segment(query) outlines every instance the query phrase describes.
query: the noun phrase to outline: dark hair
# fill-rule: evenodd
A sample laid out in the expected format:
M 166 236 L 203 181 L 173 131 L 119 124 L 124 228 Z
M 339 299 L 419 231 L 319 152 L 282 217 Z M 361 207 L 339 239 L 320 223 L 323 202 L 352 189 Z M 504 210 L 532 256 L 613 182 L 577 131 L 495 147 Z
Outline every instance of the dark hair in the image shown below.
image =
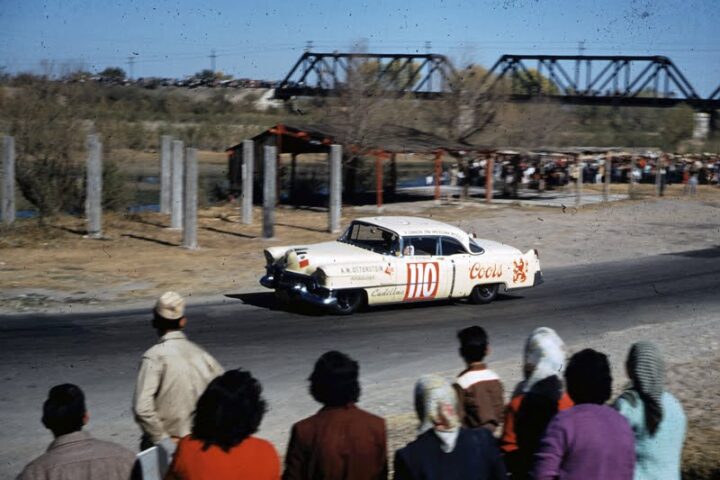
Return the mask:
M 360 387 L 358 379 L 359 371 L 359 364 L 347 355 L 337 351 L 328 351 L 317 360 L 312 373 L 309 378 L 310 384 L 310 392 L 315 400 L 327 406 L 342 406 L 358 401 L 360 394 Z
M 78 431 L 82 429 L 86 412 L 85 400 L 83 392 L 78 386 L 71 384 L 63 384 L 52 387 L 49 392 L 47 400 L 43 403 L 43 413 L 42 422 L 56 437 Z
M 612 379 L 608 357 L 604 354 L 591 349 L 585 349 L 575 354 L 570 358 L 565 374 L 567 392 L 575 404 L 590 403 L 603 404 L 611 397 Z
M 487 352 L 488 344 L 488 337 L 486 332 L 481 326 L 471 326 L 459 331 L 457 335 L 460 342 L 460 354 L 467 363 L 478 362 L 483 360 Z
M 171 320 L 161 316 L 155 311 L 153 311 L 153 316 L 152 325 L 154 329 L 161 330 L 176 330 L 180 329 L 180 320 L 183 318 Z
M 248 372 L 240 369 L 228 371 L 212 380 L 198 400 L 195 413 L 192 434 L 194 438 L 203 442 L 203 449 L 208 449 L 211 445 L 215 445 L 227 452 L 257 431 L 266 410 L 266 403 L 261 395 L 262 388 L 259 382 Z

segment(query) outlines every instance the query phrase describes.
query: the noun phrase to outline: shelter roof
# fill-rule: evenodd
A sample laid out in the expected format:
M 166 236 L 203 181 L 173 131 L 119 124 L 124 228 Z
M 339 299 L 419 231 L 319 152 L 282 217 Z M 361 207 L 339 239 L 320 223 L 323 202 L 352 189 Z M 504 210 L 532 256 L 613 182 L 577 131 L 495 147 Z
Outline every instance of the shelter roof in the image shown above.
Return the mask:
M 384 125 L 380 128 L 372 129 L 363 140 L 362 150 L 367 151 L 374 151 L 392 153 L 430 153 L 440 150 L 452 152 L 475 151 L 492 151 L 492 149 L 447 140 L 431 133 L 404 126 L 394 125 Z M 257 143 L 272 143 L 277 144 L 279 139 L 281 153 L 310 153 L 327 151 L 329 145 L 344 137 L 342 127 L 328 124 L 320 124 L 298 125 L 278 124 L 253 137 L 252 140 Z M 226 149 L 231 152 L 242 148 L 242 143 Z

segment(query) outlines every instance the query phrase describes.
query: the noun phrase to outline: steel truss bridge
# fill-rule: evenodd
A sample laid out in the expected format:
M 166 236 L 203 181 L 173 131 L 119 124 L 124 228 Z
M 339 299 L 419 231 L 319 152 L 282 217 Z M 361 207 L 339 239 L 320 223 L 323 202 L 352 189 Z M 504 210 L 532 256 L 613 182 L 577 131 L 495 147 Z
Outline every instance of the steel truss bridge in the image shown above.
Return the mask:
M 544 98 L 568 104 L 584 105 L 671 107 L 680 104 L 687 104 L 699 111 L 711 112 L 720 108 L 720 85 L 708 98 L 702 98 L 679 69 L 669 58 L 662 56 L 526 55 L 502 55 L 477 85 L 481 97 L 492 97 L 508 101 L 521 102 Z M 412 95 L 418 98 L 436 98 L 452 93 L 452 83 L 459 73 L 444 55 L 432 54 L 315 53 L 305 52 L 275 89 L 275 98 L 285 100 L 299 96 L 336 96 L 353 88 L 354 81 L 364 71 L 363 86 L 367 91 L 392 96 Z

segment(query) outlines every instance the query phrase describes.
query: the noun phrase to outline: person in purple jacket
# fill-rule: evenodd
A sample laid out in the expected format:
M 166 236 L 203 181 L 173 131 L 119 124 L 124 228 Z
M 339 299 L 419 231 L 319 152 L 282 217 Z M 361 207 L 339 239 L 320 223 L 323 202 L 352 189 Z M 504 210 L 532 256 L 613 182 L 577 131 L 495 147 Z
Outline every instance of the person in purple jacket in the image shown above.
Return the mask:
M 611 397 L 612 380 L 609 363 L 606 355 L 591 349 L 585 349 L 571 357 L 565 372 L 566 390 L 576 405 L 557 414 L 548 425 L 535 457 L 534 478 L 540 480 L 558 479 L 607 480 L 632 480 L 635 463 L 634 435 L 628 421 L 615 410 L 604 403 Z

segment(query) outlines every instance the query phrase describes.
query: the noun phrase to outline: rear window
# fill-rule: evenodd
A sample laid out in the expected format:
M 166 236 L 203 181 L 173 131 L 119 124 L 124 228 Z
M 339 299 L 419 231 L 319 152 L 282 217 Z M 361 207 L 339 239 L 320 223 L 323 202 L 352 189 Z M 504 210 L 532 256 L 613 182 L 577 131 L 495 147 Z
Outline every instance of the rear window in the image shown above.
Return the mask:
M 469 241 L 469 244 L 471 253 L 476 254 L 480 254 L 484 253 L 484 249 L 481 247 L 471 238 Z
M 457 240 L 453 238 L 449 237 L 443 237 L 441 242 L 442 248 L 442 255 L 448 256 L 458 254 L 466 254 L 467 252 L 464 246 Z

